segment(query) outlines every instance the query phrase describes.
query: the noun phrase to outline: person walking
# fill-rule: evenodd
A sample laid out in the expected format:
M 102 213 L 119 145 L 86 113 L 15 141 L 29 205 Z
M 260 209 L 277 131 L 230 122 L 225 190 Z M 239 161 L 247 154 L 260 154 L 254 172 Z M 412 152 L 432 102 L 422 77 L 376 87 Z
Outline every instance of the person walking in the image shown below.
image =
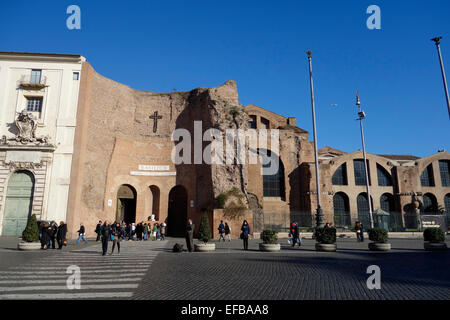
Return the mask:
M 96 226 L 95 233 L 97 234 L 96 241 L 97 243 L 100 239 L 100 235 L 101 237 L 100 231 L 102 223 L 102 222 L 100 219 L 98 223 Z
M 143 229 L 143 225 L 141 221 L 140 223 L 138 223 L 135 230 L 136 232 L 136 239 L 137 241 L 141 241 L 142 239 Z
M 364 227 L 362 222 L 360 222 L 360 236 L 361 242 L 364 242 Z
M 293 227 L 292 235 L 293 239 L 292 243 L 292 247 L 295 247 L 295 244 L 298 244 L 299 248 L 301 246 L 301 242 L 300 237 L 298 225 L 296 221 L 294 221 L 292 225 Z
M 224 226 L 225 234 L 227 237 L 229 242 L 231 242 L 231 229 L 228 224 L 229 223 L 225 222 L 225 228 Z
M 52 249 L 55 249 L 56 247 L 56 241 L 57 231 L 58 227 L 55 221 L 52 221 L 50 226 L 51 230 L 50 238 Z
M 248 250 L 248 240 L 250 232 L 250 227 L 247 221 L 248 220 L 244 220 L 241 229 L 241 236 L 240 236 L 243 241 L 244 249 L 244 250 Z
M 101 229 L 101 234 L 102 250 L 102 254 L 103 256 L 106 255 L 108 246 L 108 242 L 110 238 L 111 231 L 111 227 L 108 220 L 106 220 L 102 226 Z
M 156 239 L 159 240 L 160 240 L 161 236 L 161 225 L 157 223 L 156 226 L 157 224 Z
M 219 243 L 222 238 L 225 243 L 225 239 L 224 235 L 225 231 L 225 227 L 222 220 L 221 219 L 219 226 L 218 225 L 219 237 Z
M 161 240 L 165 240 L 165 238 L 167 226 L 166 222 L 162 222 L 161 227 Z
M 363 242 L 364 240 L 364 233 L 362 222 L 358 221 L 356 221 L 355 228 L 357 240 L 359 242 Z
M 148 224 L 146 223 L 144 223 L 143 228 L 144 229 L 143 233 L 143 237 L 144 241 L 148 240 L 148 235 L 149 231 Z
M 64 245 L 67 245 L 66 237 L 67 231 L 67 225 L 63 222 L 65 221 L 60 221 L 60 225 L 58 226 L 56 236 L 58 244 L 58 249 L 61 250 Z
M 51 236 L 51 228 L 47 222 L 45 222 L 42 224 L 41 235 L 41 249 L 44 250 L 48 249 L 49 244 Z
M 191 219 L 188 219 L 188 225 L 187 223 L 185 238 L 187 247 L 189 252 L 192 252 L 194 247 L 193 240 L 193 235 L 195 227 L 195 225 L 193 224 Z
M 77 231 L 79 235 L 78 240 L 77 238 L 76 243 L 77 245 L 80 241 L 81 238 L 86 244 L 88 241 L 85 237 L 85 228 L 82 222 L 80 225 L 80 229 Z
M 119 255 L 120 253 L 120 243 L 122 236 L 122 229 L 119 223 L 115 223 L 112 228 L 111 230 L 111 234 L 110 236 L 113 242 L 112 250 L 111 251 L 110 255 L 112 255 L 114 251 L 116 244 L 117 246 L 117 251 Z
M 152 234 L 152 239 L 155 240 L 156 240 L 157 232 L 157 230 L 158 226 L 156 222 L 153 227 Z
M 133 240 L 134 240 L 134 236 L 136 232 L 136 227 L 135 223 L 132 223 L 130 229 L 130 239 Z

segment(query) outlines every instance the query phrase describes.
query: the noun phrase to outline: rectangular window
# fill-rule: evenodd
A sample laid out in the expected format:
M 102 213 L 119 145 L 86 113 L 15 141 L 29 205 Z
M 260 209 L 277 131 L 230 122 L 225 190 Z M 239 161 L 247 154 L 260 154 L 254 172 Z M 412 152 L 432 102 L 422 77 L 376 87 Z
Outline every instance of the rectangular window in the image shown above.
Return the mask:
M 27 98 L 27 111 L 32 112 L 39 112 L 39 114 L 42 110 L 42 103 L 43 99 L 42 98 L 34 97 L 30 97 L 32 98 Z
M 362 186 L 366 185 L 366 177 L 365 173 L 364 160 L 360 159 L 355 159 L 354 162 L 355 185 Z M 369 185 L 371 185 L 370 172 L 369 166 L 369 162 L 367 159 L 367 164 L 369 181 Z
M 256 129 L 257 125 L 256 127 L 256 116 L 252 115 L 250 115 L 250 121 L 248 123 L 250 129 Z
M 30 82 L 32 84 L 40 84 L 41 82 L 41 76 L 42 70 L 34 69 L 31 71 L 31 75 Z
M 444 187 L 446 187 L 450 186 L 450 161 L 448 160 L 440 160 L 439 163 L 440 172 L 442 185 Z
M 73 75 L 73 80 L 79 80 L 79 73 L 78 72 L 74 72 Z

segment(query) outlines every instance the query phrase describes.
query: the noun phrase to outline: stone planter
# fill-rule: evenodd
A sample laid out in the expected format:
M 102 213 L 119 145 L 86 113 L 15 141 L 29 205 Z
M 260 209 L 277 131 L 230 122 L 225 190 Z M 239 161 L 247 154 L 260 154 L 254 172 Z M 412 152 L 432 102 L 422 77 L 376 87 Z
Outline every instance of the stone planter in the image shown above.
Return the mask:
M 39 242 L 19 242 L 18 245 L 18 250 L 27 251 L 36 250 L 40 250 L 41 248 L 41 243 Z
M 316 251 L 331 252 L 336 252 L 337 248 L 337 245 L 335 244 L 326 244 L 316 243 L 315 245 Z
M 391 249 L 391 244 L 389 243 L 377 243 L 373 242 L 368 244 L 369 250 L 374 251 L 390 251 Z
M 198 252 L 208 252 L 215 251 L 215 244 L 213 243 L 209 243 L 203 244 L 205 243 L 200 243 L 198 244 L 194 244 L 195 251 Z
M 280 244 L 268 244 L 260 243 L 259 246 L 260 251 L 269 252 L 279 252 L 281 248 Z
M 438 251 L 447 250 L 447 246 L 446 243 L 438 243 L 424 242 L 424 249 L 428 251 Z

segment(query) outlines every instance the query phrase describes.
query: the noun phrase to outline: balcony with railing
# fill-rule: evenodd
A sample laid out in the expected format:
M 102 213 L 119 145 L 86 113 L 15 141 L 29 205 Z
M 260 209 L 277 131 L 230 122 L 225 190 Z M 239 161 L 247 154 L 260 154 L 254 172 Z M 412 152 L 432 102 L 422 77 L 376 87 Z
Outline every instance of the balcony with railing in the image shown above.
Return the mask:
M 47 82 L 47 77 L 43 76 L 37 77 L 30 76 L 29 74 L 27 75 L 22 75 L 19 81 L 18 80 L 18 85 L 23 88 L 30 89 L 41 89 L 47 87 L 46 80 Z

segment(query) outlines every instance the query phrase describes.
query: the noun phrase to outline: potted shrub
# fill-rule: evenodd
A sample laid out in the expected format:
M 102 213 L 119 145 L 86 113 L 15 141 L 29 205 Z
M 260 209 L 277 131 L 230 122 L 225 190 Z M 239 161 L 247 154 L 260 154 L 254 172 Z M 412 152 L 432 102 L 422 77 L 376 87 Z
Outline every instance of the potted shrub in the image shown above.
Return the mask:
M 37 220 L 35 214 L 34 214 L 27 220 L 27 225 L 25 229 L 22 234 L 22 240 L 18 245 L 18 249 L 21 250 L 37 250 L 41 249 L 41 244 L 39 240 L 39 229 L 37 225 Z
M 203 214 L 200 224 L 199 229 L 198 236 L 198 240 L 202 242 L 194 245 L 195 249 L 195 251 L 201 252 L 205 252 L 214 251 L 215 249 L 215 244 L 213 243 L 208 243 L 212 236 L 207 212 L 205 211 Z
M 280 250 L 280 245 L 278 242 L 278 233 L 274 230 L 268 229 L 264 229 L 262 233 L 261 234 L 261 238 L 264 242 L 259 244 L 259 248 L 261 251 L 270 252 L 279 252 Z
M 368 230 L 369 240 L 374 241 L 368 245 L 370 251 L 388 251 L 391 249 L 391 245 L 388 241 L 388 234 L 387 230 L 380 228 L 373 228 Z
M 447 246 L 445 242 L 445 234 L 441 228 L 426 228 L 423 233 L 424 237 L 424 249 L 427 250 L 446 250 Z
M 316 241 L 315 247 L 317 251 L 331 252 L 335 252 L 337 250 L 336 241 L 336 229 L 333 227 L 326 228 L 322 227 L 323 228 L 316 228 L 315 233 L 315 238 L 317 242 Z

